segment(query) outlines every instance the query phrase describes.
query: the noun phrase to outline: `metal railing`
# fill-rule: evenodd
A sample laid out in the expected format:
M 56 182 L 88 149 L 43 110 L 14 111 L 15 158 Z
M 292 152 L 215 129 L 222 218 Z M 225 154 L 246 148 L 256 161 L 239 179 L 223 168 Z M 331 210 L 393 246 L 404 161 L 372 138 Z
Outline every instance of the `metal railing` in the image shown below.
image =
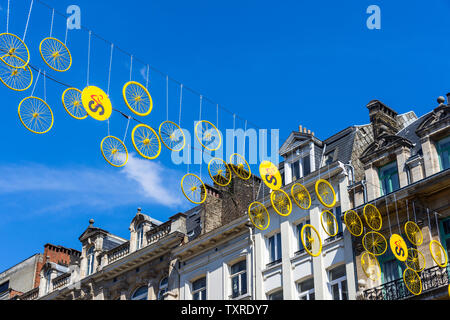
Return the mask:
M 400 300 L 415 297 L 407 288 L 402 278 L 400 278 L 386 283 L 380 286 L 363 291 L 363 296 L 365 300 Z M 450 274 L 447 268 L 442 268 L 438 266 L 436 266 L 426 269 L 419 273 L 422 283 L 422 294 L 445 286 L 448 286 L 450 281 Z

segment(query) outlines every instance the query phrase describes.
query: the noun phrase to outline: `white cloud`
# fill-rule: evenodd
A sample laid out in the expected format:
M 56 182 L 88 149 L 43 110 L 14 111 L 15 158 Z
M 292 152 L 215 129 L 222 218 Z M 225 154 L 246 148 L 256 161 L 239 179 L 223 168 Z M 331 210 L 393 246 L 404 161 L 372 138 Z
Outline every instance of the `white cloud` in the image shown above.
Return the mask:
M 140 207 L 144 204 L 165 206 L 170 208 L 183 207 L 187 204 L 182 199 L 182 194 L 178 187 L 181 176 L 177 171 L 169 169 L 157 162 L 142 159 L 131 153 L 127 164 L 120 171 L 113 169 L 109 170 L 89 167 L 76 167 L 76 166 L 57 168 L 35 163 L 19 164 L 7 164 L 0 165 L 0 197 L 11 202 L 10 205 L 15 206 L 28 202 L 39 206 L 34 209 L 34 214 L 56 212 L 79 206 L 103 210 L 121 206 L 135 204 Z M 7 205 L 3 200 L 3 206 Z

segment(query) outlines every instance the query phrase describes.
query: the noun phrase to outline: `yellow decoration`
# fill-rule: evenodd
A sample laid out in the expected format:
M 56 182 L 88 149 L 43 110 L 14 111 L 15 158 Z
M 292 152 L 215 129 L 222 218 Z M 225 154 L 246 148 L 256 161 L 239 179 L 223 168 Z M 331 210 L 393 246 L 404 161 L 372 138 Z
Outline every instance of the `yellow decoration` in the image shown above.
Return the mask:
M 446 252 L 440 242 L 436 241 L 437 240 L 432 240 L 429 245 L 429 249 L 432 257 L 436 264 L 441 267 L 444 268 L 447 266 L 448 262 L 448 257 Z
M 377 232 L 372 231 L 365 234 L 362 240 L 362 243 L 365 250 L 377 256 L 384 254 L 387 248 L 387 242 L 384 236 L 381 234 Z
M 291 188 L 291 195 L 293 199 L 297 206 L 299 206 L 301 209 L 306 210 L 310 208 L 311 204 L 311 199 L 310 194 L 306 188 L 302 185 L 298 183 L 295 183 Z
M 208 171 L 211 178 L 217 185 L 222 186 L 226 186 L 231 182 L 232 174 L 231 170 L 227 163 L 223 160 L 219 158 L 212 158 L 208 164 Z
M 236 153 L 235 153 L 231 155 L 230 156 L 229 162 L 232 169 L 236 175 L 240 178 L 244 180 L 248 180 L 251 176 L 251 170 L 249 165 L 243 156 L 240 155 Z
M 133 129 L 131 134 L 132 138 L 133 145 L 136 150 L 143 158 L 152 160 L 158 157 L 161 151 L 161 144 L 158 136 L 154 129 L 147 125 L 143 124 L 137 124 Z
M 123 93 L 123 97 L 127 106 L 131 111 L 137 115 L 141 116 L 145 116 L 151 113 L 153 106 L 153 102 L 150 94 L 146 88 L 141 84 L 137 82 L 133 81 L 129 81 L 124 85 L 122 93 Z
M 301 239 L 303 246 L 308 254 L 314 257 L 315 257 L 319 256 L 322 251 L 322 244 L 320 236 L 317 230 L 310 224 L 306 224 L 302 227 L 301 232 Z
M 408 250 L 407 246 L 405 242 L 401 236 L 397 234 L 393 234 L 390 238 L 390 246 L 391 250 L 394 255 L 399 261 L 404 262 L 407 260 L 408 256 Z
M 195 128 L 195 135 L 199 143 L 206 149 L 210 151 L 214 151 L 219 149 L 221 145 L 221 137 L 220 133 L 216 127 L 210 122 L 205 120 L 203 120 L 196 123 Z
M 281 175 L 278 169 L 274 164 L 269 161 L 264 161 L 260 164 L 259 168 L 259 172 L 262 179 L 266 186 L 273 190 L 277 190 L 281 188 L 282 184 L 282 180 Z
M 13 34 L 9 33 L 2 33 L 0 36 L 0 58 L 4 63 L 10 67 L 17 68 L 22 68 L 28 65 L 30 58 L 29 50 L 24 42 L 17 36 Z
M 320 179 L 316 181 L 315 186 L 315 191 L 318 197 L 318 199 L 322 204 L 323 205 L 328 208 L 332 208 L 335 205 L 336 201 L 336 195 L 334 190 L 330 183 L 326 180 L 322 179 Z
M 64 72 L 70 69 L 72 63 L 72 59 L 71 54 L 69 50 L 66 45 L 56 38 L 49 37 L 42 40 L 39 46 L 39 50 L 42 58 L 47 65 L 52 69 L 58 72 Z
M 420 277 L 417 272 L 410 268 L 406 268 L 403 273 L 403 279 L 406 286 L 409 291 L 414 295 L 420 295 L 422 292 L 422 283 Z
M 84 119 L 88 116 L 86 111 L 83 106 L 81 96 L 82 98 L 82 93 L 79 89 L 75 88 L 67 88 L 62 95 L 62 102 L 65 109 L 68 114 L 75 119 L 80 120 Z
M 335 216 L 334 217 L 333 213 L 328 210 L 324 210 L 321 214 L 321 223 L 322 227 L 327 235 L 331 237 L 332 237 L 336 236 L 339 230 L 338 229 L 338 223 Z
M 362 254 L 361 259 L 361 264 L 363 271 L 368 278 L 374 281 L 376 281 L 380 279 L 381 275 L 381 269 L 378 261 L 375 255 L 369 252 L 366 251 Z
M 352 210 L 349 210 L 345 212 L 344 217 L 344 222 L 347 227 L 348 231 L 354 236 L 358 237 L 362 235 L 363 229 L 363 225 L 361 220 L 359 216 L 356 212 Z
M 423 235 L 421 230 L 418 225 L 414 222 L 410 221 L 407 221 L 404 227 L 406 235 L 409 240 L 412 244 L 416 246 L 420 246 L 422 244 L 423 240 Z
M 292 210 L 292 204 L 290 199 L 287 193 L 280 189 L 279 190 L 275 190 L 271 193 L 270 198 L 272 206 L 277 213 L 282 216 L 289 216 Z
M 409 248 L 408 251 L 408 257 L 406 261 L 405 262 L 406 266 L 416 271 L 416 272 L 420 272 L 425 269 L 426 263 L 424 255 L 421 252 L 414 248 Z
M 93 86 L 89 86 L 84 88 L 82 92 L 82 103 L 87 113 L 93 118 L 99 121 L 103 121 L 107 120 L 110 116 L 112 112 L 112 106 L 109 98 L 104 91 L 97 87 Z
M 363 215 L 368 226 L 375 231 L 379 231 L 381 229 L 382 225 L 382 219 L 381 215 L 379 211 L 375 206 L 371 204 L 367 204 L 366 206 L 365 204 L 363 211 Z
M 266 208 L 259 202 L 254 202 L 252 203 L 251 203 L 248 209 L 248 214 L 250 219 L 252 223 L 256 228 L 260 230 L 264 230 L 267 229 L 270 224 L 270 217 L 268 213 Z
M 40 98 L 31 96 L 23 99 L 19 104 L 18 110 L 19 118 L 22 124 L 30 131 L 37 134 L 43 134 L 48 132 L 52 128 L 54 119 L 53 114 L 51 109 L 45 101 Z
M 159 134 L 162 142 L 169 150 L 177 152 L 182 150 L 185 145 L 185 136 L 182 129 L 178 125 L 171 121 L 165 121 L 160 124 L 159 129 Z
M 33 75 L 31 70 L 29 66 L 21 67 L 12 67 L 8 65 L 1 61 L 0 66 L 0 79 L 3 84 L 10 89 L 17 91 L 23 91 L 27 89 L 31 86 L 33 79 Z M 16 59 L 21 60 L 18 56 Z
M 197 175 L 193 174 L 187 174 L 182 177 L 181 183 L 181 188 L 184 195 L 189 201 L 195 204 L 200 204 L 204 202 L 206 198 L 206 187 L 202 181 Z
M 123 142 L 119 139 L 113 136 L 106 136 L 101 142 L 101 151 L 104 158 L 109 164 L 115 167 L 123 167 L 127 163 L 128 159 L 128 152 L 126 147 Z

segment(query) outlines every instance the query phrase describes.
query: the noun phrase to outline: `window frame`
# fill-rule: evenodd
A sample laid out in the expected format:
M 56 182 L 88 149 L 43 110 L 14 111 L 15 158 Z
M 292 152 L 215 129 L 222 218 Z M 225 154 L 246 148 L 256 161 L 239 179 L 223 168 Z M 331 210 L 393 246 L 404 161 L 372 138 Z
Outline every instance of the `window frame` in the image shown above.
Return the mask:
M 86 252 L 87 262 L 87 266 L 86 275 L 88 276 L 94 273 L 95 252 L 95 246 L 93 245 L 89 247 Z
M 144 231 L 144 222 L 141 222 L 137 225 L 136 230 L 136 250 L 138 250 L 142 248 L 143 247 Z
M 450 135 L 449 135 L 437 141 L 435 145 L 439 161 L 440 169 L 441 171 L 450 168 L 450 139 Z M 447 168 L 444 168 L 443 159 L 443 155 L 441 154 L 445 152 L 447 152 L 447 156 L 448 166 Z M 444 144 L 447 143 L 449 144 L 447 147 L 442 148 L 440 145 L 440 144 Z
M 231 293 L 231 298 L 233 299 L 246 294 L 248 293 L 248 287 L 247 266 L 247 262 L 246 258 L 236 262 L 229 266 L 230 270 Z M 243 263 L 241 262 L 245 262 L 245 268 L 242 270 L 232 273 L 232 268 L 237 265 Z M 237 277 L 238 287 L 238 294 L 234 296 L 233 287 L 233 279 Z M 242 292 L 242 275 L 245 274 L 245 292 Z
M 130 298 L 130 300 L 148 300 L 148 286 L 143 285 L 138 287 L 133 291 L 133 293 Z M 145 294 L 145 299 L 140 298 L 144 296 L 144 293 L 140 293 L 142 294 L 136 296 L 136 294 L 141 288 L 145 288 L 146 289 Z
M 378 167 L 378 175 L 380 186 L 380 190 L 381 196 L 383 196 L 391 193 L 399 189 L 400 189 L 399 171 L 398 168 L 397 160 L 394 160 L 382 166 Z M 396 168 L 395 169 L 397 188 L 394 187 L 394 180 L 391 178 L 395 175 L 394 174 L 390 174 L 389 176 L 382 174 L 382 171 L 392 169 Z M 392 190 L 390 192 L 387 187 L 386 185 L 386 190 L 384 190 L 384 183 L 382 182 L 386 181 L 386 178 L 388 178 L 391 185 Z
M 281 262 L 282 258 L 282 248 L 281 231 L 278 231 L 267 238 L 267 243 L 268 255 L 269 259 L 268 260 L 268 264 L 271 264 L 277 262 Z M 274 244 L 273 246 L 275 247 L 274 252 L 274 256 L 272 256 L 272 248 L 271 241 L 272 237 L 274 240 Z
M 162 278 L 159 283 L 157 299 L 160 300 L 164 300 L 164 295 L 167 291 L 168 293 L 168 277 L 166 276 Z M 163 280 L 166 280 L 166 283 L 162 285 Z
M 341 265 L 336 266 L 328 270 L 328 287 L 330 295 L 332 300 L 335 300 L 333 294 L 333 289 L 332 291 L 333 286 L 337 284 L 338 285 L 339 299 L 337 300 L 349 300 L 348 291 L 348 285 L 346 273 L 346 269 L 345 264 L 341 264 Z M 344 266 L 345 274 L 345 275 L 338 278 L 334 280 L 330 280 L 331 278 L 331 271 L 336 269 L 343 266 Z M 343 295 L 342 284 L 344 281 L 345 283 L 347 294 L 346 299 L 343 299 Z
M 295 225 L 296 229 L 297 239 L 297 249 L 296 254 L 302 254 L 306 252 L 301 239 L 301 230 L 305 224 L 310 224 L 310 220 L 308 216 L 307 218 L 302 219 L 299 223 Z
M 309 278 L 303 280 L 297 283 L 297 287 L 298 295 L 299 300 L 315 300 L 315 294 L 314 279 L 313 277 L 309 277 Z M 301 291 L 301 284 L 307 281 L 309 281 L 312 280 L 313 284 L 313 288 L 305 291 Z M 314 299 L 311 299 L 311 295 L 313 294 L 314 295 Z M 306 299 L 301 299 L 304 297 L 306 297 Z
M 207 279 L 206 275 L 204 276 L 202 276 L 193 281 L 191 281 L 191 290 L 192 300 L 207 300 Z M 203 278 L 205 283 L 204 286 L 194 290 L 194 284 L 199 281 L 203 280 Z M 199 293 L 199 297 L 202 297 L 202 292 L 204 292 L 204 299 L 194 299 L 194 296 L 198 293 Z

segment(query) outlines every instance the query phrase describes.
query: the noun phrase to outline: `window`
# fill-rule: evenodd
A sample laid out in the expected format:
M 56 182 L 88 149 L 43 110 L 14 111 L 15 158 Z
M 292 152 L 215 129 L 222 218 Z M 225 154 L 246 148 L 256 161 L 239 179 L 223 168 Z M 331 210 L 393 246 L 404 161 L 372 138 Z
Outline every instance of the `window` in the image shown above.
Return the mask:
M 283 292 L 284 291 L 281 290 L 277 291 L 273 293 L 268 295 L 268 300 L 283 300 Z
M 309 279 L 299 283 L 298 285 L 299 297 L 300 300 L 315 300 L 314 284 L 314 280 L 315 279 L 311 278 Z
M 281 253 L 282 255 L 281 248 L 281 233 L 276 233 L 276 234 L 272 236 L 268 239 L 269 255 L 269 264 L 275 264 L 281 261 Z
M 345 265 L 342 265 L 334 268 L 329 271 L 329 288 L 331 296 L 333 300 L 348 300 L 348 294 L 346 276 Z
M 343 228 L 341 216 L 341 208 L 342 207 L 338 206 L 331 209 L 330 209 L 335 217 L 336 218 L 338 230 L 336 235 L 332 237 L 328 237 L 325 241 L 328 242 L 333 241 L 337 239 L 342 237 L 343 233 Z M 336 233 L 336 229 L 335 231 L 334 228 L 335 224 L 333 222 L 332 226 L 333 226 L 331 231 L 330 229 L 330 234 L 332 234 Z
M 308 175 L 311 171 L 310 162 L 310 155 L 308 154 L 307 156 L 303 157 L 302 161 L 303 163 L 303 176 L 304 176 Z
M 298 159 L 291 164 L 292 172 L 292 181 L 294 181 L 300 178 L 300 163 Z
M 8 290 L 9 288 L 9 280 L 1 284 L 0 285 L 0 293 L 1 293 Z
M 94 246 L 92 246 L 88 249 L 87 254 L 87 275 L 91 275 L 93 273 L 94 269 Z
M 325 153 L 324 160 L 324 165 L 328 165 L 332 163 L 333 161 L 335 151 L 334 150 L 330 152 L 329 151 L 326 155 Z
M 197 280 L 192 283 L 192 292 L 193 300 L 206 300 L 206 277 L 203 277 Z
M 139 287 L 133 294 L 131 298 L 131 300 L 147 300 L 148 298 L 148 288 L 145 286 L 141 286 L 143 287 Z
M 45 274 L 46 284 L 45 289 L 45 293 L 49 293 L 51 288 L 51 271 L 53 270 L 49 269 L 48 269 Z
M 302 222 L 297 225 L 298 247 L 298 249 L 297 253 L 299 254 L 305 252 L 305 251 L 301 238 L 301 231 L 304 225 L 306 224 L 310 224 L 310 220 L 309 219 Z
M 142 248 L 143 242 L 144 231 L 143 229 L 144 223 L 140 223 L 136 229 L 137 235 L 136 242 L 137 240 L 136 246 L 137 251 L 138 249 Z
M 438 153 L 441 170 L 444 170 L 450 168 L 450 136 L 447 137 L 438 141 L 436 148 Z
M 158 295 L 158 300 L 164 300 L 164 295 L 168 290 L 168 278 L 166 277 L 160 281 Z
M 232 294 L 232 298 L 235 298 L 242 295 L 247 293 L 247 281 L 246 264 L 246 260 L 243 260 L 231 266 L 231 282 Z
M 396 161 L 394 161 L 380 168 L 379 169 L 379 175 L 381 191 L 382 195 L 384 195 L 392 192 L 398 189 L 399 189 L 399 181 L 397 165 Z
M 440 222 L 440 228 L 441 242 L 443 246 L 447 253 L 447 257 L 450 257 L 450 218 L 447 218 L 447 219 Z

